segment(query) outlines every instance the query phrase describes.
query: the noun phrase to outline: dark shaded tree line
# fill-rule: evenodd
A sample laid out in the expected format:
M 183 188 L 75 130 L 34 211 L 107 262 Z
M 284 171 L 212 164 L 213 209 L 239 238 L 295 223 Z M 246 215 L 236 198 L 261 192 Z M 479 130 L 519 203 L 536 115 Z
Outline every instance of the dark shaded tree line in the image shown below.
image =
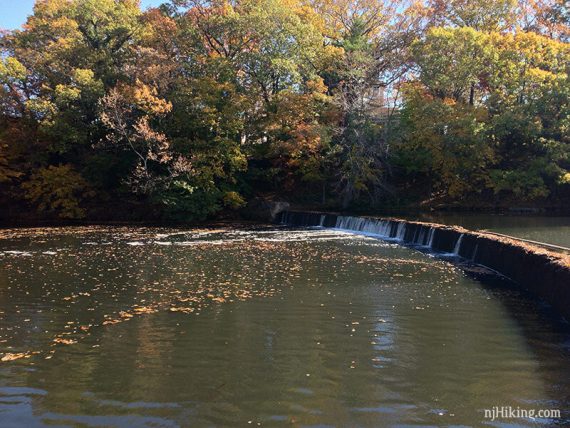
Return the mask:
M 183 220 L 204 219 L 218 213 L 238 209 L 254 196 L 278 196 L 328 207 L 384 207 L 420 203 L 431 204 L 505 200 L 514 203 L 535 203 L 564 199 L 570 191 L 569 75 L 568 12 L 562 1 L 466 0 L 414 2 L 405 0 L 263 0 L 223 1 L 177 0 L 143 12 L 137 0 L 39 0 L 23 29 L 0 35 L 0 203 L 17 211 L 31 207 L 44 217 L 110 219 L 145 218 Z

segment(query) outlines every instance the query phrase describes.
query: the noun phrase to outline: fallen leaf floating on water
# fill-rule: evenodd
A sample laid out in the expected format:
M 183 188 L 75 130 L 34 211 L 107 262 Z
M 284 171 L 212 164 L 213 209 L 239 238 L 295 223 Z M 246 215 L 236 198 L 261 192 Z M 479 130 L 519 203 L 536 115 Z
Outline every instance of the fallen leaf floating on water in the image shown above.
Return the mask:
M 189 307 L 172 307 L 168 309 L 172 312 L 175 312 L 190 313 L 194 312 L 194 309 Z
M 151 314 L 157 312 L 158 312 L 158 310 L 154 308 L 148 307 L 137 307 L 133 308 L 133 311 L 138 314 Z
M 63 300 L 66 309 L 75 304 L 86 304 L 85 313 L 90 313 L 90 318 L 63 322 L 62 326 L 68 333 L 55 334 L 54 344 L 71 344 L 81 340 L 99 326 L 118 324 L 136 317 L 161 311 L 197 315 L 212 303 L 232 302 L 259 297 L 269 297 L 277 294 L 284 288 L 293 287 L 303 275 L 305 262 L 320 264 L 335 261 L 334 276 L 343 279 L 344 267 L 353 264 L 355 255 L 335 247 L 324 255 L 317 251 L 307 256 L 305 244 L 293 244 L 294 240 L 269 237 L 259 241 L 254 232 L 249 238 L 250 232 L 229 232 L 225 229 L 197 231 L 164 230 L 166 235 L 175 235 L 172 239 L 195 243 L 200 245 L 170 247 L 154 246 L 151 251 L 143 246 L 129 246 L 124 253 L 115 251 L 113 244 L 145 240 L 157 229 L 107 228 L 92 227 L 71 229 L 73 236 L 82 236 L 83 247 L 78 251 L 69 251 L 65 248 L 55 257 L 42 261 L 78 282 L 72 293 L 56 282 L 45 280 L 42 289 L 53 303 Z M 367 268 L 370 274 L 400 268 L 390 259 L 362 255 L 363 269 Z M 149 281 L 147 270 L 138 268 L 138 263 L 132 264 L 133 260 L 146 261 L 148 257 L 161 258 L 166 268 L 155 268 L 160 277 Z M 8 263 L 6 268 L 14 274 L 9 280 L 11 284 L 27 272 L 15 264 Z M 228 255 L 240 257 L 243 261 L 238 269 L 229 268 L 225 262 Z M 105 315 L 98 308 L 111 299 L 118 304 Z M 178 264 L 179 253 L 192 255 L 192 263 Z M 48 235 L 52 238 L 53 234 L 70 235 L 70 229 L 50 229 Z M 17 230 L 12 233 L 38 239 L 34 232 Z M 36 280 L 38 275 L 46 277 L 46 270 L 30 270 Z M 109 263 L 95 264 L 89 262 L 95 258 L 102 258 Z M 223 235 L 214 241 L 206 241 L 205 234 L 216 239 L 215 233 Z M 133 296 L 131 301 L 122 300 L 123 295 Z M 68 315 L 75 316 L 75 311 L 65 309 Z M 72 333 L 74 340 L 61 338 Z M 135 294 L 124 293 L 136 289 Z M 103 249 L 104 240 L 109 246 Z M 223 240 L 225 245 L 217 245 Z
M 0 360 L 0 361 L 5 362 L 11 361 L 23 358 L 29 358 L 31 355 L 27 353 L 6 353 Z
M 56 338 L 52 341 L 57 344 L 67 345 L 71 345 L 77 343 L 77 341 L 72 339 Z

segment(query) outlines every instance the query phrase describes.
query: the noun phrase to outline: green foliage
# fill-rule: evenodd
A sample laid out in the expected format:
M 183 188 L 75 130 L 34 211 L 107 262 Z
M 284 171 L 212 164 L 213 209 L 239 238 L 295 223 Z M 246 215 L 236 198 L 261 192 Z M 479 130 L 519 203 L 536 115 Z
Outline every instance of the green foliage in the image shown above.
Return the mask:
M 413 48 L 416 63 L 420 69 L 419 81 L 404 92 L 404 108 L 402 114 L 402 132 L 396 159 L 405 170 L 415 175 L 422 174 L 433 183 L 434 191 L 456 198 L 462 195 L 492 189 L 495 195 L 511 197 L 521 201 L 530 201 L 546 197 L 562 182 L 567 170 L 570 148 L 568 136 L 569 96 L 567 66 L 570 61 L 570 53 L 568 45 L 537 34 L 521 32 L 510 34 L 483 32 L 469 28 L 432 28 L 423 40 L 414 43 Z
M 373 203 L 377 201 L 384 188 L 384 182 L 386 170 L 386 150 L 387 142 L 384 137 L 383 128 L 378 122 L 378 115 L 374 101 L 369 98 L 380 85 L 378 63 L 376 56 L 379 42 L 371 37 L 372 31 L 371 23 L 358 13 L 350 17 L 349 23 L 336 43 L 343 49 L 343 55 L 333 76 L 329 76 L 329 85 L 336 87 L 334 98 L 339 114 L 339 122 L 333 142 L 334 163 L 337 170 L 335 188 L 340 192 L 342 205 L 345 209 L 352 203 L 361 198 Z
M 155 199 L 158 203 L 164 206 L 164 218 L 168 220 L 181 221 L 202 221 L 219 211 L 222 206 L 223 200 L 223 193 L 218 189 L 214 187 L 205 189 L 194 187 L 185 181 L 177 180 L 172 183 L 168 188 L 156 194 Z
M 404 133 L 398 147 L 397 164 L 411 174 L 419 174 L 431 181 L 435 192 L 444 192 L 453 197 L 459 197 L 467 192 L 477 192 L 487 187 L 486 169 L 493 161 L 494 153 L 486 134 L 486 122 L 487 118 L 485 109 L 455 102 L 450 99 L 441 99 L 432 97 L 416 85 L 406 89 L 405 104 L 402 113 L 402 126 Z
M 490 173 L 495 193 L 505 192 L 514 194 L 520 200 L 527 201 L 548 196 L 549 192 L 545 182 L 541 176 L 546 166 L 543 162 L 538 161 L 533 163 L 528 170 L 491 170 Z
M 491 67 L 493 54 L 488 35 L 468 27 L 456 28 L 442 28 L 436 27 L 429 30 L 424 40 L 415 42 L 412 47 L 416 63 L 421 70 L 420 80 L 436 98 L 451 98 L 457 101 L 475 103 L 475 94 L 471 92 L 476 90 L 481 78 Z

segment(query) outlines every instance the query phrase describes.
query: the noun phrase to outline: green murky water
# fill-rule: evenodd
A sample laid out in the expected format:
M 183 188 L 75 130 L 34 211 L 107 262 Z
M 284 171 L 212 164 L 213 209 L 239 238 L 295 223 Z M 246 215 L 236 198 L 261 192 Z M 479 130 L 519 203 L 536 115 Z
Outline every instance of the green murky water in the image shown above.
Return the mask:
M 485 420 L 483 410 L 502 405 L 530 409 L 560 409 L 565 418 L 570 400 L 570 336 L 567 328 L 544 315 L 547 311 L 512 289 L 482 284 L 447 262 L 413 250 L 370 238 L 324 230 L 238 229 L 185 230 L 145 228 L 70 228 L 36 230 L 4 231 L 0 236 L 0 354 L 6 361 L 0 363 L 0 427 L 72 426 L 123 427 L 230 426 L 414 426 L 423 425 L 490 426 L 550 425 L 561 421 L 520 419 L 502 424 Z
M 468 229 L 475 230 L 486 230 L 512 236 L 562 246 L 570 249 L 570 216 L 564 216 L 510 215 L 472 214 L 453 214 L 437 213 L 435 214 L 425 214 L 419 217 L 422 220 L 453 225 L 460 225 Z M 412 219 L 419 219 L 413 216 Z

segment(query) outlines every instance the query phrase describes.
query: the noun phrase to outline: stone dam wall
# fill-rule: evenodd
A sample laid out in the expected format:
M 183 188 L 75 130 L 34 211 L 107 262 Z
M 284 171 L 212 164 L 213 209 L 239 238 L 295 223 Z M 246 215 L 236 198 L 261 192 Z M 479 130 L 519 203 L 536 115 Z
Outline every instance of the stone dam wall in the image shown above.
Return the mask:
M 498 236 L 481 232 L 470 231 L 461 227 L 386 218 L 345 216 L 336 214 L 313 212 L 286 211 L 279 215 L 278 221 L 284 224 L 294 226 L 319 226 L 375 235 L 380 238 L 450 256 L 490 269 L 506 277 L 551 305 L 566 320 L 570 321 L 570 256 L 548 250 L 513 239 Z

